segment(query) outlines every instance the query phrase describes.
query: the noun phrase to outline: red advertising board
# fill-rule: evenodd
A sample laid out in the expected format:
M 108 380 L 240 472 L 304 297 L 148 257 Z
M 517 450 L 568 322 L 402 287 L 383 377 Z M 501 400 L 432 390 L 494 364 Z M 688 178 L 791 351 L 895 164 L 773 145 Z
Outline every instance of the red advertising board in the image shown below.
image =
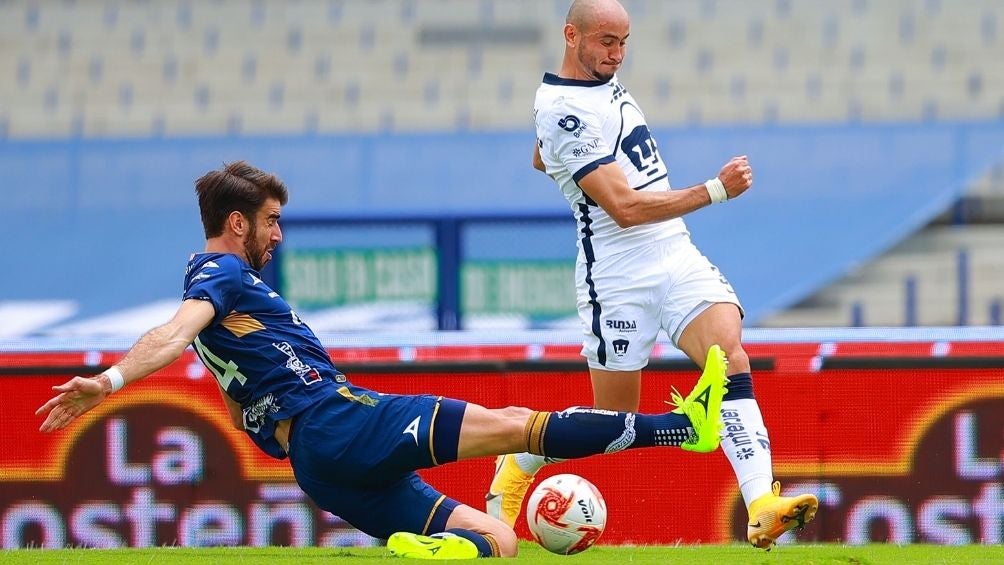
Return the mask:
M 34 412 L 69 375 L 58 367 L 97 357 L 107 364 L 120 352 L 0 354 L 0 395 L 6 399 L 5 431 L 0 436 L 0 535 L 5 548 L 28 546 L 273 545 L 347 545 L 373 543 L 337 518 L 316 509 L 296 487 L 287 464 L 259 453 L 241 431 L 231 428 L 215 382 L 191 353 L 156 375 L 122 390 L 66 431 L 40 434 Z M 771 435 L 775 473 L 786 491 L 813 491 L 820 497 L 820 513 L 797 539 L 854 542 L 1001 543 L 1004 530 L 1004 379 L 1000 367 L 829 368 L 818 360 L 819 344 L 759 344 L 749 349 L 755 358 L 770 359 L 772 368 L 754 374 L 755 390 Z M 575 472 L 593 481 L 608 501 L 609 519 L 601 544 L 721 543 L 744 539 L 745 512 L 731 468 L 721 452 L 703 456 L 674 449 L 647 448 L 552 465 L 542 473 Z M 591 402 L 586 370 L 539 370 L 529 367 L 464 370 L 456 365 L 448 372 L 428 372 L 413 364 L 399 371 L 348 373 L 356 384 L 385 392 L 442 394 L 494 407 L 516 404 L 550 411 Z M 435 487 L 469 505 L 482 507 L 493 461 L 481 458 L 422 472 Z M 650 369 L 644 377 L 642 412 L 664 411 L 670 385 L 684 391 L 696 381 L 697 371 Z M 336 360 L 391 363 L 397 355 L 386 350 L 331 351 Z M 458 359 L 450 348 L 433 348 L 411 356 L 440 361 Z M 981 348 L 958 348 L 963 356 L 1000 354 L 1000 343 Z M 492 351 L 463 348 L 463 358 L 490 359 Z M 870 349 L 860 344 L 849 349 L 851 359 Z M 517 359 L 521 354 L 501 350 L 498 358 Z M 838 349 L 827 345 L 830 358 L 840 358 Z M 568 359 L 566 348 L 556 347 L 560 359 Z

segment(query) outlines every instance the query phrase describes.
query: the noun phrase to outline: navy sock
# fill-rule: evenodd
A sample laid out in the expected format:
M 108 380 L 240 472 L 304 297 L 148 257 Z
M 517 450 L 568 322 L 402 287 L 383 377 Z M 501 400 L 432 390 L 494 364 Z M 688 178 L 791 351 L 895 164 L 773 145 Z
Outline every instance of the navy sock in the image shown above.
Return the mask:
M 535 412 L 527 423 L 526 432 L 528 452 L 549 457 L 564 458 L 576 458 L 603 453 L 610 453 L 630 448 L 657 446 L 679 446 L 694 433 L 689 420 L 684 414 L 669 413 L 650 415 L 583 408 L 571 408 L 561 412 Z
M 458 528 L 452 528 L 447 530 L 443 533 L 448 533 L 453 534 L 473 542 L 477 548 L 479 553 L 479 557 L 499 557 L 499 551 L 498 544 L 491 535 L 483 535 L 470 530 Z
M 754 399 L 752 380 L 750 373 L 739 373 L 728 377 L 729 383 L 727 386 L 727 391 L 723 398 L 723 401 L 737 400 L 742 399 Z

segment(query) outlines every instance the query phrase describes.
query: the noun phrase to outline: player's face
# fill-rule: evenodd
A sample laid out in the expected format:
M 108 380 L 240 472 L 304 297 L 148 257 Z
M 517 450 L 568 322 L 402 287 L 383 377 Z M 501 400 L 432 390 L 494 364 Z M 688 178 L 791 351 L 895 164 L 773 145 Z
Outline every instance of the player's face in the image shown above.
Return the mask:
M 269 198 L 258 211 L 244 241 L 244 249 L 249 264 L 256 270 L 261 270 L 272 257 L 272 252 L 282 239 L 282 234 L 278 222 L 281 210 L 281 205 L 278 200 Z
M 630 32 L 628 23 L 624 22 L 619 24 L 605 24 L 584 32 L 576 47 L 576 57 L 583 71 L 595 79 L 606 82 L 612 78 L 622 64 L 626 51 L 626 41 Z

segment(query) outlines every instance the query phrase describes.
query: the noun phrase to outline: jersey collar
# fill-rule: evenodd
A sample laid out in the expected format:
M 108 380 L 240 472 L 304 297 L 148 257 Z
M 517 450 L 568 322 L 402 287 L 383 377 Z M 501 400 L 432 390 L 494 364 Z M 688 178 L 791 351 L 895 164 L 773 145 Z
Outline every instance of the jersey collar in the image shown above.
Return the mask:
M 587 80 L 563 78 L 553 73 L 545 73 L 543 79 L 544 84 L 564 86 L 594 87 L 608 84 L 611 81 Z

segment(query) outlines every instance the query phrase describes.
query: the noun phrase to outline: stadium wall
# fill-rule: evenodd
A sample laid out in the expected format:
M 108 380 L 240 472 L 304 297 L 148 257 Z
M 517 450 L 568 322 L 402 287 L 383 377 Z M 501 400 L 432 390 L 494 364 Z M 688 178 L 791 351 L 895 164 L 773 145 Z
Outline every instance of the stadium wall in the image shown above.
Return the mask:
M 353 545 L 378 543 L 314 507 L 295 486 L 287 464 L 258 453 L 249 440 L 229 425 L 215 382 L 191 352 L 150 379 L 131 385 L 63 433 L 41 434 L 33 411 L 51 395 L 51 387 L 78 372 L 90 372 L 116 361 L 123 353 L 117 348 L 54 348 L 0 347 L 0 392 L 6 400 L 7 432 L 0 437 L 0 533 L 4 547 L 200 545 Z M 756 374 L 755 386 L 771 436 L 776 476 L 787 491 L 815 491 L 822 502 L 817 519 L 797 537 L 801 541 L 1002 544 L 1004 512 L 1004 446 L 1000 430 L 1004 429 L 1004 336 L 991 332 L 980 339 L 904 336 L 893 342 L 877 333 L 863 339 L 754 340 L 748 347 Z M 556 342 L 477 345 L 472 343 L 329 347 L 332 357 L 356 384 L 389 393 L 437 393 L 496 407 L 515 404 L 554 410 L 590 403 L 588 380 L 575 344 Z M 544 469 L 544 475 L 573 471 L 595 482 L 607 500 L 610 518 L 601 544 L 725 543 L 744 539 L 746 513 L 725 457 L 651 448 L 569 462 Z M 422 472 L 431 483 L 470 506 L 481 507 L 491 472 L 491 460 L 479 459 Z M 698 373 L 686 360 L 658 354 L 644 381 L 642 411 L 663 411 L 670 385 L 686 390 Z M 750 441 L 740 429 L 727 428 L 726 441 Z
M 0 295 L 6 300 L 74 300 L 81 319 L 179 295 L 184 258 L 203 245 L 192 186 L 196 177 L 228 160 L 245 159 L 284 178 L 293 192 L 285 217 L 397 216 L 420 214 L 458 215 L 567 213 L 567 206 L 549 179 L 529 168 L 532 135 L 527 132 L 374 135 L 33 141 L 0 140 L 0 166 L 6 182 L 0 220 L 26 244 L 6 248 L 5 259 L 12 272 L 25 274 L 0 280 Z M 857 263 L 885 250 L 951 206 L 966 186 L 1004 157 L 1004 122 L 735 127 L 680 127 L 655 131 L 675 186 L 695 185 L 715 174 L 730 155 L 748 154 L 756 172 L 755 189 L 737 201 L 693 214 L 686 219 L 698 246 L 723 270 L 743 298 L 749 323 L 796 302 Z M 67 274 L 127 268 L 130 277 L 74 277 Z M 567 258 L 574 257 L 574 232 L 567 235 Z

